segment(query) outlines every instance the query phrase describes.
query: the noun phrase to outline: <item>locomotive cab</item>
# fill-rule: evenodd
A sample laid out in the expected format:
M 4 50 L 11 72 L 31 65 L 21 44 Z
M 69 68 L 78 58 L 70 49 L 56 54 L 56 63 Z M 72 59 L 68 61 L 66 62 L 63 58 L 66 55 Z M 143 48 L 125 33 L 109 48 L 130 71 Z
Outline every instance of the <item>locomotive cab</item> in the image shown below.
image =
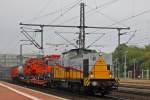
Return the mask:
M 110 66 L 112 63 L 112 56 L 106 55 L 104 53 L 104 57 L 101 53 L 99 53 L 94 50 L 89 50 L 85 49 L 80 51 L 80 49 L 73 49 L 67 52 L 63 53 L 63 55 L 61 59 L 61 64 L 65 67 L 69 66 L 74 68 L 75 69 L 81 70 L 80 75 L 74 76 L 69 78 L 74 79 L 79 79 L 83 82 L 80 82 L 85 90 L 92 91 L 90 92 L 96 93 L 107 94 L 111 91 L 117 89 L 117 86 L 115 78 L 112 77 L 111 66 Z M 76 70 L 70 72 L 70 74 L 75 74 L 76 72 Z

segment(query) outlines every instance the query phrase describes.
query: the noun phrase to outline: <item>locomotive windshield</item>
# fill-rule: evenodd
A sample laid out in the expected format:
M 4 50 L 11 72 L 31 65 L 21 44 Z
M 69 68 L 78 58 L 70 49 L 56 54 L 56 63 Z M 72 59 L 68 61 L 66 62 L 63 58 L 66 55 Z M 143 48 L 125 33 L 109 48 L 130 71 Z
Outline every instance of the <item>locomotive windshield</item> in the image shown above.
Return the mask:
M 60 55 L 50 55 L 45 57 L 46 63 L 47 65 L 52 66 L 59 65 L 60 64 L 60 60 L 58 59 L 60 59 Z
M 48 65 L 53 66 L 60 64 L 59 63 L 59 58 L 53 58 L 48 60 Z

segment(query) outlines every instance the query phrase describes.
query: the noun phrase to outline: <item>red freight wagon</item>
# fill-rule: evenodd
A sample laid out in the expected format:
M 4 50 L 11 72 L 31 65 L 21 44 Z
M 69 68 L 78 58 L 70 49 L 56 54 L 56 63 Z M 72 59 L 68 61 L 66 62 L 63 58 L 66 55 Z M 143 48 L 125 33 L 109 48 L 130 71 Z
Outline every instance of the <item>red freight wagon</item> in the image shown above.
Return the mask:
M 17 77 L 19 73 L 18 66 L 14 66 L 16 67 L 12 67 L 11 70 L 11 77 L 13 78 Z

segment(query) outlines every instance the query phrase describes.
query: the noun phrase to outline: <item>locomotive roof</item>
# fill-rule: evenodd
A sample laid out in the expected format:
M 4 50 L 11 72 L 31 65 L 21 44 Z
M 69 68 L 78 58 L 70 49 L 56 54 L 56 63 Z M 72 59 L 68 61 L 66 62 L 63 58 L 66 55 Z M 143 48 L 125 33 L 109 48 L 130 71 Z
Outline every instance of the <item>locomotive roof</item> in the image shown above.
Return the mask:
M 79 50 L 81 50 L 85 53 L 96 53 L 96 50 L 87 49 L 72 49 L 66 52 L 61 53 L 63 54 L 67 54 L 72 52 L 76 52 L 79 53 Z

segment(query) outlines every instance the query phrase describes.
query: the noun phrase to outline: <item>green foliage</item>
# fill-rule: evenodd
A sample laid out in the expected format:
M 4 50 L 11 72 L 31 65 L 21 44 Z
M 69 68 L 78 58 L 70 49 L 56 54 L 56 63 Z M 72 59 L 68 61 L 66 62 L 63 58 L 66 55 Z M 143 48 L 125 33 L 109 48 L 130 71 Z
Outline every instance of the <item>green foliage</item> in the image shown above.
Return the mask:
M 120 62 L 119 67 L 120 65 L 120 71 L 123 71 L 123 69 L 125 58 L 125 53 L 127 56 L 127 70 L 132 70 L 134 65 L 134 59 L 136 63 L 136 66 L 141 69 L 150 69 L 150 45 L 145 46 L 144 48 L 140 48 L 135 46 L 127 46 L 126 44 L 122 44 L 118 47 L 117 47 L 113 54 L 113 60 L 114 62 L 116 58 L 119 59 L 119 64 Z

